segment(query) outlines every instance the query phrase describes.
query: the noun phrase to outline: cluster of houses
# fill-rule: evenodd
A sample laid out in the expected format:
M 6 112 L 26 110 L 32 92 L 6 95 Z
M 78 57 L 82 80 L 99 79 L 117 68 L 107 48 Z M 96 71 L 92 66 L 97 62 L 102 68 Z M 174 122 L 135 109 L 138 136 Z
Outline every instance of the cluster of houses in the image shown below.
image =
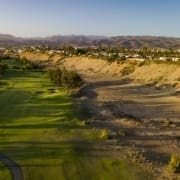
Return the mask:
M 3 57 L 7 58 L 5 57 L 12 57 L 17 58 L 19 55 L 18 51 L 16 50 L 18 49 L 12 48 L 0 48 L 0 55 L 1 59 Z
M 178 57 L 160 57 L 159 60 L 164 61 L 172 61 L 176 62 L 180 61 L 180 58 Z
M 144 53 L 142 56 L 142 49 L 130 50 L 126 49 L 108 48 L 103 48 L 95 46 L 85 47 L 78 47 L 66 46 L 56 49 L 52 49 L 47 46 L 27 46 L 29 47 L 19 48 L 0 48 L 0 56 L 5 55 L 3 56 L 9 55 L 13 55 L 17 56 L 21 53 L 25 51 L 29 51 L 35 53 L 45 53 L 51 56 L 58 54 L 60 55 L 72 57 L 70 56 L 86 56 L 98 58 L 100 58 L 98 57 L 110 59 L 111 58 L 122 60 L 134 60 L 144 62 L 142 61 L 148 60 L 152 60 L 154 59 L 162 61 L 171 61 L 176 62 L 180 61 L 180 50 L 173 51 L 177 53 L 170 54 L 167 50 L 160 50 L 154 49 L 156 50 L 150 50 L 150 53 L 146 54 Z M 160 51 L 160 55 L 156 57 L 153 56 L 153 53 L 158 51 L 159 53 Z M 152 51 L 152 56 L 151 54 Z

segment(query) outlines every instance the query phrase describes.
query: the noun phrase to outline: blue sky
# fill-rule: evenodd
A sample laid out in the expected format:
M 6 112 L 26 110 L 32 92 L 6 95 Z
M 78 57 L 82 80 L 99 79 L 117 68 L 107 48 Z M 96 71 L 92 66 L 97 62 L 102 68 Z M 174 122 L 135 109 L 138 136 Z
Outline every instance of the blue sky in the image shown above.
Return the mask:
M 118 35 L 148 35 L 173 36 L 180 37 L 180 0 L 0 0 L 0 33 L 3 33 L 26 37 L 35 36 L 45 36 L 62 34 L 65 35 L 70 34 L 99 35 L 115 36 Z

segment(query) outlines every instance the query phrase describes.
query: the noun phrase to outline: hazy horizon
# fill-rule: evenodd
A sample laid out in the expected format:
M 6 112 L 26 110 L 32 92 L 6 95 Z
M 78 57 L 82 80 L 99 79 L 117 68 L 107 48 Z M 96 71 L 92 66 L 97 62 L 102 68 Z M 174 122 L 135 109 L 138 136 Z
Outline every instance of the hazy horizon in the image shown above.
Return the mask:
M 179 6 L 180 8 L 180 1 L 176 0 L 160 0 L 156 1 L 154 0 L 150 1 L 138 0 L 104 0 L 103 3 L 95 0 L 60 0 L 54 0 L 50 1 L 46 0 L 0 0 L 0 21 L 1 23 L 0 34 L 10 34 L 19 37 L 44 37 L 58 35 L 70 35 L 105 36 L 155 36 L 176 37 L 180 37 L 180 25 L 178 22 L 180 15 Z
M 20 36 L 13 34 L 1 33 L 0 31 L 0 35 L 10 35 L 17 38 L 27 38 L 27 39 L 31 38 L 29 39 L 34 38 L 45 38 L 57 36 L 78 36 L 93 37 L 103 37 L 107 38 L 116 37 L 132 37 L 130 36 L 135 37 L 160 37 L 164 38 L 162 37 L 167 38 L 180 38 L 180 36 L 175 36 L 159 35 L 153 35 L 149 34 L 151 35 L 146 34 L 138 35 L 134 34 L 134 35 L 129 34 L 125 35 L 120 35 L 122 34 L 118 35 L 110 36 L 106 35 L 102 35 L 88 34 L 53 34 L 41 36 L 42 35 L 36 36 Z

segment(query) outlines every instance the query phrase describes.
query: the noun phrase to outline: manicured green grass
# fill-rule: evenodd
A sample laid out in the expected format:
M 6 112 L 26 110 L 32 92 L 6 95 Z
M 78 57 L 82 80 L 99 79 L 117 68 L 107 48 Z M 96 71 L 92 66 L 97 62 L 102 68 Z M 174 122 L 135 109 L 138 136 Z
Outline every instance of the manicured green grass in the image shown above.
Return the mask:
M 123 161 L 112 158 L 100 152 L 96 153 L 94 150 L 96 135 L 94 131 L 85 127 L 82 122 L 76 110 L 76 104 L 73 99 L 62 92 L 58 92 L 57 88 L 52 84 L 50 82 L 45 72 L 32 72 L 10 69 L 3 78 L 4 83 L 2 85 L 5 90 L 0 92 L 0 152 L 5 154 L 15 161 L 22 167 L 26 180 L 61 180 L 65 179 L 76 180 L 99 180 L 103 179 L 106 180 L 125 179 L 127 180 L 144 179 L 145 174 L 143 173 L 137 168 L 130 166 Z M 9 174 L 5 168 L 5 170 L 1 169 L 0 176 L 3 172 L 3 178 L 6 174 L 8 180 Z M 9 62 L 10 65 L 15 62 Z

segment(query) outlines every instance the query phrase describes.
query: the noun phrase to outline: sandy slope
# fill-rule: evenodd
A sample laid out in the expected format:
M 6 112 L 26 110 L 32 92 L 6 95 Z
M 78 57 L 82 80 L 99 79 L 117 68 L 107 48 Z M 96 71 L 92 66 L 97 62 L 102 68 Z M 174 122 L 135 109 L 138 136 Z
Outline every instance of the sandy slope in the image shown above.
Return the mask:
M 22 54 L 20 56 L 32 61 L 37 61 L 46 62 L 48 61 L 55 64 L 62 64 L 62 65 L 67 67 L 92 76 L 93 75 L 100 74 L 106 77 L 107 76 L 113 78 L 117 78 L 122 77 L 122 73 L 125 67 L 126 68 L 133 69 L 131 73 L 128 76 L 128 78 L 132 79 L 137 82 L 153 84 L 158 87 L 164 85 L 165 89 L 167 87 L 172 87 L 178 90 L 180 90 L 180 65 L 174 64 L 167 64 L 163 63 L 159 64 L 153 63 L 153 62 L 147 65 L 144 65 L 140 66 L 141 62 L 129 61 L 124 62 L 126 63 L 118 63 L 116 62 L 110 63 L 105 60 L 86 57 L 75 57 L 65 58 L 64 60 L 60 60 L 62 59 L 61 55 L 55 54 L 57 55 L 40 54 L 38 53 L 26 52 Z
M 100 74 L 104 76 L 110 76 L 112 79 L 122 77 L 122 72 L 125 67 L 132 68 L 135 70 L 132 73 L 128 75 L 129 78 L 142 83 L 156 83 L 156 86 L 160 86 L 164 84 L 167 85 L 172 86 L 179 90 L 180 86 L 180 65 L 170 64 L 158 64 L 152 63 L 148 65 L 139 66 L 138 62 L 129 61 L 124 63 L 117 64 L 116 62 L 112 63 L 108 63 L 107 61 L 99 59 L 92 59 L 84 57 L 74 57 L 72 58 L 68 58 L 66 59 L 62 62 L 64 66 L 77 70 L 83 73 L 85 73 L 89 75 Z

